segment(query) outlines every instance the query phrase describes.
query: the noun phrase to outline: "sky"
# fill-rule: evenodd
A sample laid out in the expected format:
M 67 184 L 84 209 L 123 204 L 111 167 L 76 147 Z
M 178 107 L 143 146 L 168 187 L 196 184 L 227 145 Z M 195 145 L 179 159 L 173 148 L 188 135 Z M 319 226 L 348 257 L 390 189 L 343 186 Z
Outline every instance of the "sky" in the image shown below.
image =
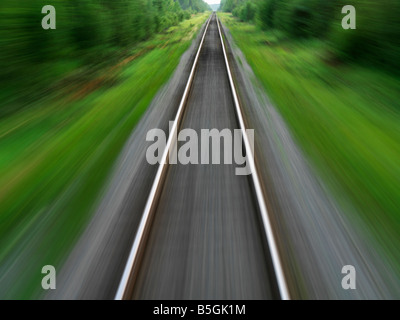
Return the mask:
M 220 2 L 220 0 L 203 0 L 209 4 L 219 4 Z

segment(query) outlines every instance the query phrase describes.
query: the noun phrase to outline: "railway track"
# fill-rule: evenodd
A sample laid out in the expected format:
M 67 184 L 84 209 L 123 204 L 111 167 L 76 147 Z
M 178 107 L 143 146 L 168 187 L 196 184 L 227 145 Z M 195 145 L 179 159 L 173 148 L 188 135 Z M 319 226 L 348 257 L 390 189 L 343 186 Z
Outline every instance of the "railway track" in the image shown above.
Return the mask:
M 252 153 L 230 68 L 218 19 L 214 12 L 207 22 L 168 140 L 153 184 L 115 298 L 116 299 L 290 299 L 289 294 Z M 176 147 L 173 137 L 181 128 L 191 128 L 197 131 L 205 128 L 230 129 L 240 129 L 243 133 L 243 141 L 252 174 L 247 176 L 236 176 L 234 165 L 196 165 L 168 164 L 169 151 Z

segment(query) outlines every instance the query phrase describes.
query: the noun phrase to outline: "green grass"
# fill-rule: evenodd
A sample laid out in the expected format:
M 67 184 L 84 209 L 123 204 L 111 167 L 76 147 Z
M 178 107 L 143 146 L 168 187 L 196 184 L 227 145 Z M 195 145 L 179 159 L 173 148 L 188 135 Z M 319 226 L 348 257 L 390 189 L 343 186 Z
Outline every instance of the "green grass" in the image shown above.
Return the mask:
M 326 62 L 326 45 L 318 40 L 306 40 L 302 42 L 285 39 L 272 32 L 262 32 L 253 25 L 239 22 L 229 14 L 218 13 L 223 22 L 229 29 L 236 43 L 245 55 L 254 72 L 285 119 L 295 137 L 343 206 L 348 201 L 357 208 L 369 227 L 371 232 L 382 245 L 386 253 L 400 269 L 400 251 L 398 246 L 400 232 L 400 79 L 381 71 L 358 65 L 333 65 Z
M 6 270 L 13 270 L 7 279 L 2 278 L 1 298 L 32 298 L 41 294 L 41 267 L 47 264 L 54 265 L 57 269 L 87 223 L 113 164 L 135 125 L 161 86 L 167 81 L 178 64 L 181 55 L 189 46 L 192 40 L 209 13 L 197 15 L 164 33 L 158 35 L 134 48 L 131 55 L 144 52 L 128 64 L 117 74 L 118 81 L 110 88 L 101 88 L 78 99 L 72 94 L 53 92 L 19 111 L 0 120 L 0 264 L 3 268 L 2 277 Z M 17 260 L 19 253 L 29 251 L 24 260 Z

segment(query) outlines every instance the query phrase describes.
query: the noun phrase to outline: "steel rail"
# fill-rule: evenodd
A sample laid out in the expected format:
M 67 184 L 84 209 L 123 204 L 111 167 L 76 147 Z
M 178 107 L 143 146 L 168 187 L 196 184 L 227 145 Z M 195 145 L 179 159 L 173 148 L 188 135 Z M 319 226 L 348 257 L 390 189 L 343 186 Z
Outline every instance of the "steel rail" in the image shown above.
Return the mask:
M 218 18 L 217 19 L 217 23 L 225 60 L 227 71 L 235 106 L 235 108 L 240 126 L 242 131 L 244 144 L 245 144 L 246 156 L 250 165 L 251 175 L 262 220 L 270 251 L 273 265 L 282 301 L 283 300 L 290 300 L 289 292 L 285 278 L 281 261 L 277 247 L 268 212 L 258 174 L 256 169 L 253 152 L 248 138 L 238 97 L 230 69 L 230 65 L 227 56 Z
M 171 128 L 168 141 L 163 153 L 158 170 L 145 206 L 144 212 L 141 219 L 128 259 L 116 294 L 114 300 L 120 300 L 124 299 L 128 289 L 131 284 L 131 280 L 135 278 L 138 267 L 141 254 L 141 246 L 146 240 L 153 209 L 154 209 L 155 201 L 162 187 L 167 169 L 167 161 L 169 152 L 172 151 L 175 146 L 174 136 L 177 134 L 178 126 L 181 120 L 186 102 L 194 76 L 200 54 L 212 15 L 211 15 L 208 20 L 198 48 L 184 92 L 181 100 L 178 109 L 173 125 Z
M 171 128 L 167 144 L 162 156 L 159 167 L 148 198 L 125 268 L 114 299 L 119 300 L 127 298 L 133 286 L 139 267 L 144 248 L 154 211 L 160 191 L 161 191 L 168 165 L 169 154 L 176 146 L 174 137 L 176 136 L 180 122 L 182 118 L 199 58 L 200 54 L 209 25 L 213 15 L 212 14 L 208 20 L 197 51 L 189 77 L 181 100 L 178 109 L 175 119 Z M 220 26 L 219 19 L 216 17 L 218 29 L 223 51 L 227 72 L 235 106 L 236 115 L 241 129 L 246 152 L 246 156 L 251 169 L 251 177 L 266 236 L 279 291 L 282 300 L 289 300 L 290 297 L 274 235 L 261 186 L 254 159 L 254 155 L 247 135 L 240 104 L 230 69 L 230 65 L 227 56 Z

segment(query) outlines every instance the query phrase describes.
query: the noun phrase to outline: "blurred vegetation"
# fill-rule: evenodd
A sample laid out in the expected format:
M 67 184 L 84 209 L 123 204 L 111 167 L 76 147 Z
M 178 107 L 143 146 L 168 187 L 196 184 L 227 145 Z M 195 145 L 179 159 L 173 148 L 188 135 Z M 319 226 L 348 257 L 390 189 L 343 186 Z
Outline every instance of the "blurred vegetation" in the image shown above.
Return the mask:
M 56 9 L 57 29 L 44 31 L 41 27 L 41 20 L 45 15 L 40 12 L 45 4 L 40 0 L 1 0 L 0 5 L 0 86 L 0 117 L 13 112 L 27 105 L 54 85 L 56 80 L 79 67 L 99 64 L 113 58 L 114 52 L 122 52 L 126 47 L 134 45 L 190 17 L 192 13 L 203 12 L 209 9 L 208 5 L 201 0 L 133 0 L 54 0 L 50 2 Z
M 273 30 L 262 31 L 256 25 L 240 22 L 229 14 L 218 13 L 223 22 L 229 29 L 236 43 L 245 55 L 254 72 L 285 119 L 296 139 L 316 166 L 320 174 L 349 214 L 350 218 L 358 217 L 357 211 L 369 227 L 371 232 L 383 247 L 400 274 L 400 249 L 398 245 L 400 237 L 400 79 L 398 75 L 357 63 L 333 64 L 326 60 L 326 49 L 330 44 L 315 38 L 301 39 L 282 38 L 281 34 Z M 380 58 L 371 52 L 370 59 L 377 63 Z M 392 25 L 392 20 L 380 18 L 383 22 Z M 379 22 L 374 20 L 376 26 Z M 362 30 L 362 24 L 358 24 Z
M 325 53 L 330 60 L 343 62 L 350 61 L 361 62 L 396 73 L 400 73 L 400 1 L 395 0 L 263 0 L 221 0 L 221 10 L 225 12 L 231 12 L 242 21 L 252 21 L 263 30 L 274 30 L 280 32 L 283 37 L 296 39 L 301 38 L 317 38 L 326 41 L 329 45 Z M 341 12 L 341 8 L 346 5 L 352 5 L 356 8 L 357 16 L 357 30 L 344 30 L 340 24 L 344 16 Z
M 209 12 L 191 15 L 190 19 L 180 22 L 179 12 L 194 12 L 197 8 L 180 9 L 177 2 L 163 0 L 115 1 L 52 1 L 57 10 L 57 30 L 46 31 L 41 28 L 41 1 L 1 1 L 1 63 L 0 110 L 4 110 L 0 118 L 0 263 L 1 267 L 0 298 L 37 298 L 42 293 L 40 271 L 43 265 L 52 264 L 59 270 L 61 263 L 85 227 L 96 205 L 116 159 L 135 126 L 155 95 L 177 67 L 181 56 L 188 48 L 201 27 L 209 16 Z

